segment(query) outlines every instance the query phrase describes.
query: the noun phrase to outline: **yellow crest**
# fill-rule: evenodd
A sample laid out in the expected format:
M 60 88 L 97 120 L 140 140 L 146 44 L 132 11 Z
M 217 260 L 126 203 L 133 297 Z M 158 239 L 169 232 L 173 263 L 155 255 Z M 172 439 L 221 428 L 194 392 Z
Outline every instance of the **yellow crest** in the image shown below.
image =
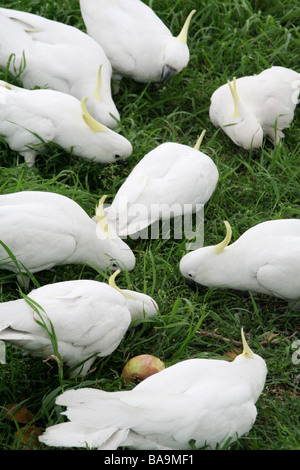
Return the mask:
M 241 330 L 241 334 L 243 346 L 243 350 L 242 355 L 250 358 L 253 357 L 253 353 L 249 346 L 248 345 L 244 334 L 243 327 Z
M 196 12 L 196 10 L 192 10 L 188 16 L 180 33 L 177 37 L 181 42 L 185 44 L 187 43 L 187 39 L 188 31 L 190 23 L 192 17 Z
M 239 114 L 237 106 L 239 100 L 237 92 L 236 79 L 236 77 L 234 77 L 233 80 L 233 85 L 232 85 L 229 80 L 228 83 L 233 99 L 234 105 L 234 111 L 233 116 L 236 118 L 240 117 L 239 116 Z
M 102 82 L 101 73 L 103 64 L 101 64 L 98 71 L 97 84 L 97 85 L 94 91 L 94 95 L 99 102 L 102 102 L 102 100 L 101 96 L 100 91 L 102 87 Z
M 117 287 L 115 283 L 115 279 L 120 272 L 122 271 L 119 270 L 117 270 L 110 276 L 109 281 L 109 285 L 123 294 L 122 290 L 118 287 Z
M 108 239 L 113 239 L 110 234 L 109 231 L 109 225 L 105 217 L 103 207 L 105 200 L 107 197 L 107 195 L 104 195 L 100 200 L 98 205 L 96 208 L 96 215 L 99 227 L 101 228 L 105 235 Z
M 217 245 L 215 247 L 216 252 L 219 254 L 222 252 L 229 243 L 231 239 L 232 233 L 232 231 L 230 225 L 227 221 L 224 221 L 224 223 L 226 227 L 226 235 L 223 241 Z
M 81 101 L 82 117 L 85 122 L 92 131 L 96 133 L 101 132 L 105 132 L 106 128 L 105 126 L 94 119 L 89 113 L 86 107 L 86 102 L 88 98 L 84 97 Z
M 198 139 L 196 144 L 194 148 L 197 150 L 199 150 L 201 145 L 206 131 L 204 130 L 203 130 L 199 138 Z

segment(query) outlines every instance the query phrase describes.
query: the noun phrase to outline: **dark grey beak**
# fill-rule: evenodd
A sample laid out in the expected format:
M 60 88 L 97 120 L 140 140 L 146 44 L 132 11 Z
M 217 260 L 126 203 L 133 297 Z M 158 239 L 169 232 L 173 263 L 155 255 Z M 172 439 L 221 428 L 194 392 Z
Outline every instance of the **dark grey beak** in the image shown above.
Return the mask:
M 184 279 L 186 284 L 193 292 L 197 292 L 206 290 L 208 289 L 207 286 L 205 286 L 201 284 L 199 284 L 192 279 L 190 278 L 185 277 Z
M 176 73 L 176 70 L 171 67 L 164 65 L 163 69 L 162 70 L 161 78 L 161 82 L 165 83 L 166 82 Z

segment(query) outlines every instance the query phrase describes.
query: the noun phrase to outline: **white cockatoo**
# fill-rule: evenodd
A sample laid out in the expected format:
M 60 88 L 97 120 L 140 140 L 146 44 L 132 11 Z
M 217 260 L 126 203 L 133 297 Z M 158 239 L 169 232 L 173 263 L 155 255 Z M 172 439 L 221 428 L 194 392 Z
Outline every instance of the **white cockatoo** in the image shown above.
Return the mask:
M 50 192 L 34 191 L 22 191 L 15 193 L 0 195 L 0 252 L 1 268 L 18 273 L 28 271 L 34 273 L 49 269 L 57 265 L 90 263 L 103 271 L 107 268 L 114 270 L 121 269 L 133 270 L 135 264 L 135 256 L 127 244 L 119 238 L 108 224 L 103 213 L 104 196 L 100 201 L 96 210 L 96 222 L 87 214 L 81 206 L 72 199 L 62 195 Z
M 17 75 L 25 88 L 31 89 L 36 87 L 52 89 L 73 95 L 80 100 L 84 97 L 88 97 L 87 108 L 93 117 L 108 127 L 115 128 L 120 116 L 111 94 L 111 87 L 112 67 L 102 47 L 88 35 L 74 27 L 29 13 L 10 9 L 0 8 L 0 66 L 5 67 L 9 64 L 9 70 L 13 75 Z
M 263 138 L 267 136 L 277 145 L 284 136 L 283 129 L 288 128 L 294 116 L 294 112 L 297 104 L 300 87 L 300 74 L 290 69 L 278 66 L 273 66 L 257 75 L 242 77 L 223 85 L 215 91 L 211 97 L 211 102 L 209 113 L 212 123 L 223 130 L 235 144 L 247 150 L 258 148 L 262 146 Z
M 186 254 L 180 261 L 180 271 L 185 278 L 193 280 L 197 283 L 209 287 L 220 287 L 266 294 L 284 299 L 294 304 L 300 297 L 300 220 L 294 219 L 279 219 L 260 223 L 250 228 L 233 243 L 229 245 L 232 233 L 229 223 L 225 222 L 227 232 L 223 241 L 216 245 L 203 247 Z
M 212 359 L 189 359 L 166 368 L 142 381 L 130 391 L 107 392 L 90 388 L 67 391 L 57 398 L 56 404 L 68 407 L 64 413 L 70 421 L 48 427 L 43 435 L 39 437 L 40 441 L 50 446 L 67 447 L 87 447 L 102 450 L 112 450 L 122 446 L 142 450 L 181 450 L 190 449 L 190 441 L 194 439 L 194 444 L 197 448 L 208 446 L 213 449 L 231 438 L 232 442 L 244 434 L 250 431 L 256 419 L 257 413 L 256 403 L 264 388 L 267 372 L 266 362 L 259 356 L 252 352 L 247 343 L 242 329 L 243 352 L 232 361 Z
M 53 90 L 43 89 L 28 90 L 0 81 L 0 134 L 8 144 L 11 149 L 20 153 L 30 167 L 34 165 L 36 156 L 42 150 L 46 143 L 53 142 L 76 156 L 102 163 L 118 162 L 126 159 L 132 154 L 132 145 L 126 138 L 95 120 L 86 109 L 87 97 L 83 98 L 81 102 L 71 95 Z
M 199 150 L 204 133 L 203 131 L 194 148 L 181 144 L 169 142 L 160 145 L 143 157 L 134 168 L 118 191 L 111 205 L 105 211 L 108 220 L 120 236 L 126 236 L 134 234 L 142 230 L 158 220 L 164 221 L 177 216 L 182 216 L 196 212 L 197 208 L 201 209 L 211 196 L 216 187 L 219 175 L 215 164 L 210 157 Z
M 55 353 L 52 329 L 55 334 L 59 356 L 63 363 L 70 367 L 75 367 L 72 375 L 79 373 L 83 376 L 87 373 L 97 357 L 103 357 L 109 355 L 117 348 L 130 325 L 133 320 L 154 317 L 157 313 L 158 307 L 154 299 L 145 294 L 129 290 L 122 290 L 115 285 L 115 277 L 120 271 L 116 271 L 111 277 L 108 284 L 91 280 L 77 280 L 54 283 L 35 289 L 24 298 L 12 301 L 0 303 L 0 340 L 10 343 L 22 349 L 33 356 L 47 358 Z
M 112 65 L 114 74 L 123 77 L 128 77 L 138 82 L 164 82 L 187 66 L 189 59 L 189 50 L 187 44 L 187 35 L 190 22 L 195 10 L 191 11 L 179 35 L 176 38 L 158 17 L 153 10 L 140 0 L 80 0 L 81 13 L 89 35 L 99 43 L 103 48 Z

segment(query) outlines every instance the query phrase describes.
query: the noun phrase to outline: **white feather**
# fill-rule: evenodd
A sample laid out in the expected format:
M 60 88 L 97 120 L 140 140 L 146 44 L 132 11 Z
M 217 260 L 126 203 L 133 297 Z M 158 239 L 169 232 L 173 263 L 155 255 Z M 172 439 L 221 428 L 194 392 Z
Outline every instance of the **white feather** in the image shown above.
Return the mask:
M 185 145 L 173 143 L 164 143 L 147 154 L 134 168 L 118 191 L 110 207 L 106 209 L 107 218 L 121 237 L 135 233 L 160 219 L 165 220 L 188 213 L 194 212 L 198 206 L 203 205 L 208 201 L 216 187 L 218 179 L 218 171 L 216 166 L 208 156 L 196 149 Z
M 109 267 L 113 269 L 133 269 L 135 262 L 134 254 L 127 245 L 117 236 L 108 238 L 99 225 L 95 223 L 81 207 L 73 200 L 65 196 L 49 192 L 33 191 L 24 191 L 11 194 L 0 195 L 0 239 L 16 257 L 20 270 L 25 272 L 24 266 L 32 273 L 51 268 L 56 265 L 71 264 L 81 264 L 90 263 L 102 269 Z M 16 265 L 10 257 L 5 248 L 0 245 L 1 268 L 15 272 L 19 272 Z
M 114 128 L 120 118 L 119 114 L 111 95 L 111 85 L 112 69 L 111 64 L 101 46 L 89 36 L 77 28 L 29 13 L 10 9 L 0 8 L 0 65 L 5 68 L 10 57 L 13 53 L 8 70 L 13 74 L 19 73 L 20 69 L 24 68 L 20 76 L 23 86 L 30 89 L 38 86 L 42 88 L 49 88 L 73 95 L 80 100 L 85 96 L 89 98 L 87 106 L 93 117 L 110 128 Z M 96 92 L 99 68 L 102 64 L 100 97 Z
M 206 359 L 190 359 L 167 368 L 149 377 L 130 391 L 106 392 L 94 389 L 69 390 L 57 398 L 57 404 L 68 407 L 64 413 L 70 422 L 49 427 L 39 440 L 50 446 L 74 446 L 83 447 L 85 443 L 91 447 L 101 449 L 111 449 L 110 436 L 120 437 L 116 440 L 115 449 L 117 445 L 139 449 L 190 449 L 190 440 L 194 440 L 197 447 L 207 446 L 214 448 L 230 437 L 233 441 L 249 431 L 255 422 L 257 412 L 255 404 L 264 388 L 267 371 L 265 361 L 250 350 L 251 357 L 243 353 L 233 361 Z
M 86 361 L 84 365 L 75 369 L 75 373 L 80 371 L 83 375 L 87 373 L 97 356 L 101 357 L 109 355 L 118 347 L 132 320 L 138 318 L 144 318 L 144 310 L 147 309 L 149 318 L 157 313 L 154 300 L 144 294 L 144 302 L 140 303 L 140 293 L 132 291 L 124 291 L 130 293 L 133 312 L 128 307 L 126 295 L 107 284 L 89 280 L 75 280 L 46 285 L 30 292 L 26 299 L 21 299 L 0 304 L 0 339 L 13 344 L 34 356 L 46 358 L 54 352 L 48 330 L 39 324 L 44 321 L 47 328 L 51 331 L 51 323 L 54 329 L 60 356 L 64 363 L 71 368 L 82 361 Z M 136 295 L 136 306 L 134 303 Z M 91 359 L 87 360 L 92 355 Z
M 265 222 L 255 225 L 244 233 L 233 243 L 227 246 L 221 253 L 217 253 L 214 246 L 209 246 L 201 248 L 185 255 L 180 262 L 180 270 L 184 277 L 191 278 L 196 282 L 205 286 L 231 288 L 267 294 L 289 300 L 297 300 L 300 296 L 300 220 L 294 219 L 279 219 Z
M 43 149 L 46 143 L 53 142 L 77 156 L 103 163 L 114 162 L 127 159 L 132 154 L 132 144 L 124 137 L 101 124 L 98 131 L 94 131 L 84 120 L 81 102 L 76 98 L 70 95 L 53 90 L 42 89 L 32 90 L 23 89 L 0 81 L 1 100 L 0 105 L 0 133 L 7 142 L 11 149 L 20 153 L 29 165 L 34 164 L 36 155 Z
M 165 73 L 167 69 L 167 76 L 181 71 L 189 62 L 189 51 L 186 43 L 173 36 L 169 30 L 154 12 L 154 11 L 142 2 L 138 0 L 81 0 L 80 5 L 82 16 L 86 26 L 88 34 L 98 42 L 103 48 L 112 65 L 114 73 L 125 77 L 129 77 L 139 82 L 166 80 Z
M 216 127 L 220 127 L 231 139 L 235 144 L 247 149 L 261 147 L 264 136 L 270 137 L 277 145 L 284 136 L 282 131 L 290 125 L 294 116 L 294 112 L 298 101 L 300 74 L 295 71 L 280 66 L 274 66 L 256 75 L 243 77 L 236 80 L 236 84 L 238 100 L 237 106 L 238 116 L 234 117 L 234 104 L 232 95 L 228 84 L 223 85 L 213 93 L 209 112 L 211 121 Z

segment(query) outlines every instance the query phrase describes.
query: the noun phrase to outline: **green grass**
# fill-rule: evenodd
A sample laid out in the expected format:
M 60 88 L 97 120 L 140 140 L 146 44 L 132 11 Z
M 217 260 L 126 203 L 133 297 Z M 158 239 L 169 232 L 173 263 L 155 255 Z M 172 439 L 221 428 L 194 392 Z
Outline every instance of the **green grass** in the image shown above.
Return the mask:
M 213 159 L 219 169 L 220 177 L 216 190 L 205 208 L 205 244 L 215 244 L 224 237 L 224 218 L 230 221 L 235 239 L 254 224 L 270 219 L 296 217 L 300 216 L 299 109 L 280 149 L 276 150 L 268 140 L 255 158 L 242 152 L 221 132 L 214 128 L 208 117 L 209 99 L 215 89 L 232 77 L 257 73 L 272 65 L 280 65 L 299 70 L 299 3 L 295 0 L 285 0 L 281 2 L 233 0 L 199 2 L 195 0 L 155 0 L 147 2 L 174 33 L 178 34 L 185 19 L 192 8 L 198 10 L 191 23 L 189 36 L 190 58 L 189 66 L 164 87 L 148 86 L 124 79 L 115 100 L 122 117 L 122 133 L 132 142 L 134 151 L 127 166 L 117 165 L 102 166 L 67 154 L 52 144 L 37 158 L 35 170 L 26 169 L 22 158 L 0 141 L 0 194 L 23 190 L 52 190 L 73 198 L 91 215 L 100 196 L 107 193 L 111 199 L 134 166 L 145 154 L 163 142 L 172 141 L 193 146 L 202 130 L 207 129 L 201 149 Z M 240 327 L 250 334 L 250 347 L 266 360 L 269 372 L 265 389 L 258 402 L 258 417 L 250 433 L 226 448 L 237 450 L 300 450 L 299 405 L 300 368 L 292 360 L 293 342 L 299 335 L 299 313 L 278 313 L 277 309 L 285 304 L 280 300 L 260 295 L 245 298 L 229 291 L 211 290 L 191 291 L 179 273 L 179 261 L 185 252 L 183 240 L 128 240 L 138 259 L 134 271 L 118 278 L 119 286 L 144 291 L 155 298 L 160 307 L 160 314 L 157 318 L 134 324 L 115 352 L 106 358 L 97 360 L 96 369 L 83 379 L 69 379 L 66 371 L 62 372 L 55 361 L 44 362 L 37 358 L 23 357 L 20 351 L 8 346 L 6 364 L 0 365 L 0 406 L 11 402 L 22 403 L 34 413 L 34 423 L 42 429 L 61 420 L 59 407 L 55 405 L 55 398 L 63 389 L 88 385 L 97 386 L 109 391 L 122 389 L 121 370 L 129 358 L 142 353 L 155 354 L 168 366 L 191 357 L 207 357 L 222 358 L 226 351 L 234 349 L 234 340 L 240 340 Z M 4 6 L 40 14 L 84 29 L 77 1 L 60 2 L 41 0 L 7 1 Z M 78 278 L 105 280 L 104 274 L 88 266 L 68 266 L 35 275 L 37 285 Z M 4 450 L 20 448 L 20 441 L 14 437 L 19 424 L 0 415 L 0 447 Z M 19 298 L 19 289 L 13 276 L 3 269 L 0 273 L 0 298 L 2 302 Z M 264 336 L 266 332 L 278 334 L 279 342 L 265 343 Z M 0 78 L 19 84 L 6 70 L 0 70 Z

